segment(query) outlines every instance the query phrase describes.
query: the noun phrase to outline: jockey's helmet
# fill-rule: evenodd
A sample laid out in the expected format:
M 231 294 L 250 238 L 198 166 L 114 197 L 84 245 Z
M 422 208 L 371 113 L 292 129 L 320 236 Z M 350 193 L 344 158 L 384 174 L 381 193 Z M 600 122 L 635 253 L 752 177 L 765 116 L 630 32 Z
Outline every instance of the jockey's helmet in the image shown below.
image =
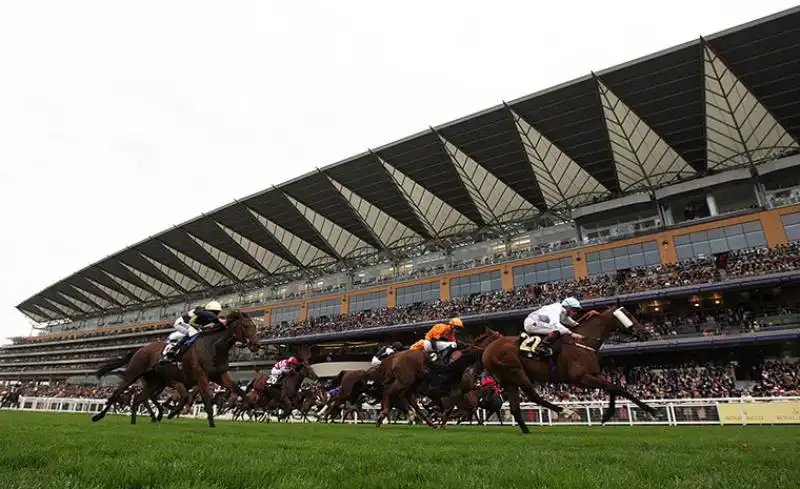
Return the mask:
M 392 343 L 391 348 L 394 350 L 399 350 L 403 348 L 402 343 L 398 342 L 400 341 L 396 341 Z
M 222 307 L 220 303 L 218 301 L 212 300 L 206 304 L 204 308 L 209 311 L 215 312 L 218 313 L 222 311 Z
M 296 357 L 292 356 L 287 360 L 289 364 L 294 364 L 298 363 L 298 359 Z
M 457 317 L 455 317 L 450 320 L 448 324 L 457 328 L 463 328 L 463 323 L 461 319 Z
M 582 307 L 579 301 L 574 297 L 568 297 L 562 301 L 561 305 L 566 308 L 579 309 L 583 308 Z

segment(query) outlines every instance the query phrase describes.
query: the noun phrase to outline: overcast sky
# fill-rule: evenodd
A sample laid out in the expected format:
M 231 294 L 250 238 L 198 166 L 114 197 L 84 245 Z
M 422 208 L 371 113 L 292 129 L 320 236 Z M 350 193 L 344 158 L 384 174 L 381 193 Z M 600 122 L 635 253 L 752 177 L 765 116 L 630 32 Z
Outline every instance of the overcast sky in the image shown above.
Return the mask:
M 792 1 L 763 0 L 756 2 L 700 1 L 643 2 L 607 1 L 501 2 L 437 1 L 369 2 L 181 2 L 165 1 L 111 2 L 4 0 L 0 3 L 0 207 L 3 211 L 0 250 L 0 338 L 30 333 L 30 323 L 13 306 L 54 282 L 130 244 L 238 198 L 407 135 L 568 80 L 791 7 Z

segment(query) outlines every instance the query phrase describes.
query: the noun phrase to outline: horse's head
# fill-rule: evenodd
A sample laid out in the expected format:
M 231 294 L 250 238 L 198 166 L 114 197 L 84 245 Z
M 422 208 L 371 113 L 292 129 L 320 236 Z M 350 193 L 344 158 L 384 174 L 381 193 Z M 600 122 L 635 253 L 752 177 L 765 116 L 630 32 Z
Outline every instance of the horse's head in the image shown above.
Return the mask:
M 623 334 L 630 335 L 641 340 L 647 339 L 650 335 L 649 331 L 638 321 L 634 315 L 618 302 L 616 305 L 611 307 L 602 313 L 609 316 L 613 323 L 613 331 Z
M 257 327 L 250 317 L 245 314 L 238 309 L 234 309 L 220 314 L 225 317 L 227 327 L 231 332 L 236 340 L 242 343 L 246 343 L 252 352 L 257 352 L 261 347 L 258 336 Z
M 609 338 L 613 333 L 618 333 L 631 335 L 639 339 L 645 339 L 649 337 L 649 333 L 645 327 L 623 306 L 619 302 L 614 306 L 610 307 L 601 313 L 592 312 L 588 313 L 581 319 L 580 324 L 575 331 L 591 339 L 600 340 L 602 341 Z

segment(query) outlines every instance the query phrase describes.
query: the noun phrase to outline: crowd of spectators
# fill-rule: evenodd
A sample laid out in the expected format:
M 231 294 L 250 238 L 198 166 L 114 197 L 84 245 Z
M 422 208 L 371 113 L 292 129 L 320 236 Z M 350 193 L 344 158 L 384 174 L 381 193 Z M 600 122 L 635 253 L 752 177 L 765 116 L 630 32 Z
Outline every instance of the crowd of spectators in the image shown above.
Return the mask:
M 642 399 L 725 398 L 748 397 L 768 397 L 800 395 L 800 362 L 780 362 L 772 361 L 756 368 L 754 381 L 741 386 L 737 385 L 733 364 L 679 365 L 666 365 L 654 367 L 635 367 L 627 371 L 619 367 L 604 368 L 604 374 L 611 380 L 624 386 L 630 391 Z M 601 391 L 564 385 L 547 384 L 539 389 L 550 398 L 565 401 L 586 401 L 607 399 L 607 394 Z
M 440 319 L 455 315 L 467 315 L 505 310 L 528 309 L 572 295 L 584 299 L 609 297 L 641 291 L 707 283 L 739 277 L 800 269 L 800 244 L 795 243 L 770 250 L 764 248 L 729 252 L 726 269 L 719 269 L 714 257 L 688 260 L 672 265 L 658 265 L 653 267 L 632 269 L 619 273 L 602 275 L 582 280 L 571 280 L 520 287 L 509 291 L 496 291 L 445 301 L 436 301 L 432 303 L 419 303 L 401 307 L 383 308 L 342 315 L 317 317 L 291 323 L 285 322 L 268 326 L 262 330 L 262 337 L 285 337 L 359 329 Z M 662 334 L 671 334 L 674 324 L 664 325 L 668 332 Z
M 710 282 L 727 278 L 791 270 L 800 268 L 800 244 L 793 244 L 772 249 L 755 249 L 730 252 L 726 270 L 719 270 L 713 258 L 694 259 L 673 265 L 628 270 L 622 273 L 600 276 L 578 281 L 572 280 L 527 286 L 507 291 L 494 291 L 451 300 L 361 311 L 352 314 L 312 318 L 307 320 L 261 327 L 262 338 L 296 336 L 326 332 L 334 332 L 423 321 L 497 311 L 527 309 L 572 295 L 585 299 L 605 297 L 661 287 L 669 287 Z M 12 364 L 75 358 L 90 359 L 115 356 L 120 351 L 88 352 L 79 351 L 89 348 L 117 346 L 128 348 L 135 345 L 164 340 L 169 329 L 165 324 L 155 328 L 137 327 L 122 328 L 113 332 L 118 335 L 147 332 L 151 334 L 132 337 L 53 345 L 45 343 L 23 350 L 0 350 L 0 368 L 18 370 L 41 369 L 34 366 Z M 761 329 L 767 326 L 763 314 L 759 318 L 746 308 L 729 308 L 688 314 L 668 315 L 641 319 L 655 337 L 694 334 L 714 335 L 733 334 Z M 267 352 L 252 353 L 236 349 L 234 353 L 233 361 L 246 361 L 272 359 Z M 62 368 L 92 368 L 97 362 L 88 361 L 85 365 L 65 364 Z M 82 335 L 79 338 L 99 338 L 109 333 L 98 331 Z M 43 356 L 27 356 L 41 351 Z M 785 310 L 777 314 L 787 315 L 790 311 Z M 24 352 L 25 356 L 11 357 Z
M 734 365 L 721 363 L 700 365 L 693 364 L 632 367 L 629 371 L 621 367 L 606 367 L 603 373 L 611 380 L 622 385 L 639 397 L 647 400 L 662 399 L 768 397 L 800 395 L 800 362 L 784 361 L 769 361 L 754 368 L 752 381 L 737 384 Z M 61 383 L 46 385 L 29 382 L 13 387 L 0 387 L 0 391 L 20 390 L 20 395 L 30 397 L 89 398 L 97 399 L 107 398 L 115 388 Z M 537 390 L 549 400 L 564 401 L 580 401 L 607 400 L 607 394 L 601 391 L 564 385 L 546 384 L 537 386 Z

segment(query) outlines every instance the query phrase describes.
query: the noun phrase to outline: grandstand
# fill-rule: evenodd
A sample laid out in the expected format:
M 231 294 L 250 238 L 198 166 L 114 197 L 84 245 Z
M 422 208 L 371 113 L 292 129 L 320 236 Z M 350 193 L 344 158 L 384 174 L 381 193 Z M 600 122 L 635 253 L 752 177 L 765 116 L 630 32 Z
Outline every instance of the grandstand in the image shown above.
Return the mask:
M 247 197 L 172 228 L 92 264 L 21 302 L 17 309 L 38 324 L 39 335 L 18 339 L 0 351 L 0 381 L 92 381 L 89 375 L 99 362 L 136 346 L 166 338 L 173 319 L 192 306 L 212 298 L 246 311 L 260 322 L 264 343 L 276 346 L 268 353 L 239 352 L 233 367 L 245 378 L 296 344 L 313 344 L 318 361 L 348 361 L 368 359 L 376 343 L 397 339 L 410 343 L 435 319 L 461 314 L 471 329 L 487 324 L 512 332 L 530 307 L 572 292 L 599 307 L 618 297 L 647 320 L 656 338 L 643 343 L 616 343 L 605 348 L 615 370 L 689 362 L 721 364 L 719 374 L 737 379 L 737 392 L 761 382 L 753 372 L 789 370 L 783 393 L 796 389 L 800 379 L 794 364 L 767 364 L 772 357 L 797 357 L 800 248 L 800 7 L 563 84 L 416 134 Z

